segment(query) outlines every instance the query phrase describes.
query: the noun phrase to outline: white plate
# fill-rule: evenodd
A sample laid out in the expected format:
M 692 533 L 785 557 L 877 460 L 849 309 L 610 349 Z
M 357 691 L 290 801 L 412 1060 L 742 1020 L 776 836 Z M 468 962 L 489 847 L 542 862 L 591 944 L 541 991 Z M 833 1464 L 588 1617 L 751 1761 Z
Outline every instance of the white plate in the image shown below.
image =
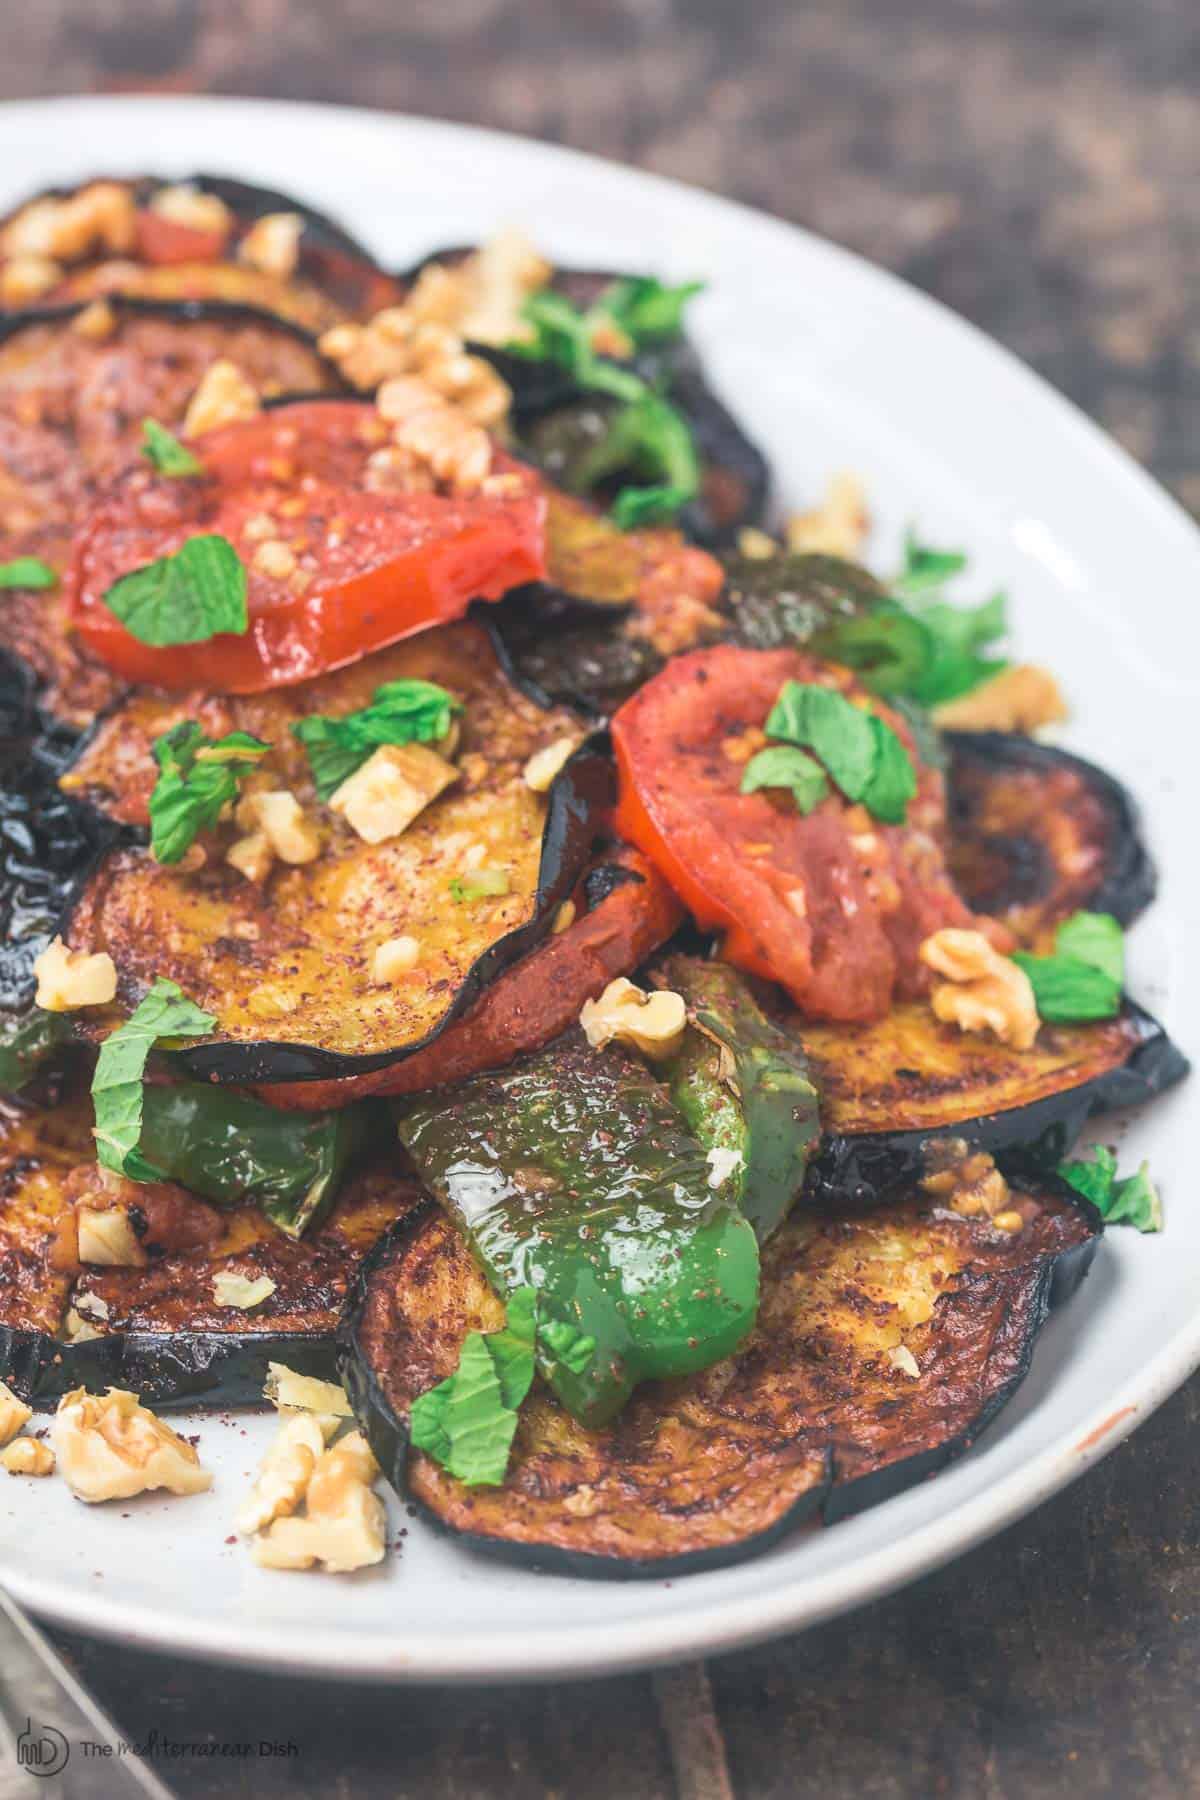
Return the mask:
M 1184 924 L 1200 875 L 1194 792 L 1200 687 L 1200 538 L 1184 514 L 1104 436 L 1007 354 L 934 303 L 846 253 L 790 227 L 682 186 L 553 148 L 469 129 L 345 110 L 215 100 L 93 99 L 0 107 L 0 203 L 93 170 L 180 173 L 209 167 L 279 185 L 344 217 L 380 255 L 394 261 L 519 220 L 559 258 L 710 279 L 693 317 L 716 380 L 771 453 L 782 496 L 809 501 L 829 471 L 848 466 L 863 475 L 877 510 L 879 566 L 889 566 L 904 521 L 915 518 L 933 541 L 970 547 L 974 587 L 1011 589 L 1019 648 L 1062 671 L 1074 706 L 1069 742 L 1110 762 L 1140 797 L 1165 875 L 1162 898 L 1133 936 L 1133 989 L 1185 1044 L 1195 1041 L 1200 958 Z M 1124 1136 L 1123 1160 L 1150 1155 L 1166 1196 L 1165 1236 L 1112 1232 L 1084 1291 L 1049 1323 L 1021 1394 L 971 1455 L 935 1480 L 827 1532 L 803 1532 L 756 1562 L 669 1582 L 594 1584 L 502 1568 L 457 1550 L 394 1507 L 405 1545 L 383 1570 L 348 1578 L 259 1573 L 229 1536 L 234 1507 L 270 1427 L 264 1418 L 217 1416 L 194 1421 L 217 1481 L 211 1496 L 84 1510 L 58 1482 L 5 1481 L 0 1491 L 0 1576 L 18 1598 L 52 1618 L 127 1641 L 238 1661 L 389 1680 L 522 1679 L 586 1674 L 724 1649 L 821 1619 L 895 1587 L 969 1547 L 1068 1482 L 1125 1436 L 1200 1362 L 1200 1204 L 1194 1192 L 1194 1092 L 1184 1087 L 1160 1102 Z

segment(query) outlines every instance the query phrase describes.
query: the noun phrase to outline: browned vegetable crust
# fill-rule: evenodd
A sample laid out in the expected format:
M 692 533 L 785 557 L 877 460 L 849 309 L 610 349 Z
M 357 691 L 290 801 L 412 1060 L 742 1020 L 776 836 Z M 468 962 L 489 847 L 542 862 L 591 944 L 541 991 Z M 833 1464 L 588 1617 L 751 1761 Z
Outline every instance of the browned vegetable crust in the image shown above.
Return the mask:
M 956 1123 L 1030 1104 L 1080 1086 L 1122 1066 L 1145 1039 L 1140 1019 L 1128 1012 L 1113 1020 L 1079 1025 L 1043 1025 L 1033 1048 L 1018 1051 L 985 1034 L 962 1032 L 957 1026 L 937 1020 L 927 1002 L 898 1003 L 884 1019 L 863 1024 L 828 1024 L 792 1016 L 792 1026 L 810 1057 L 821 1100 L 822 1129 L 843 1134 L 949 1129 Z
M 321 850 L 317 860 L 295 869 L 281 865 L 266 884 L 251 882 L 224 861 L 228 831 L 199 871 L 157 864 L 147 849 L 118 850 L 100 865 L 74 915 L 69 940 L 111 953 L 120 972 L 119 1002 L 130 1006 L 158 976 L 175 980 L 196 1003 L 217 1015 L 224 1043 L 306 1046 L 345 1057 L 389 1056 L 419 1043 L 442 1023 L 480 958 L 516 930 L 553 922 L 540 886 L 544 838 L 552 835 L 554 800 L 531 790 L 522 771 L 531 754 L 564 738 L 580 739 L 581 725 L 566 709 L 543 710 L 507 681 L 483 627 L 468 622 L 428 632 L 312 683 L 255 696 L 171 701 L 142 691 L 105 723 L 68 782 L 101 804 L 112 801 L 126 818 L 141 818 L 153 771 L 148 745 L 179 717 L 197 717 L 212 736 L 240 727 L 276 746 L 245 787 L 290 788 L 320 828 Z M 458 780 L 400 835 L 372 846 L 315 799 L 304 752 L 287 726 L 313 713 L 343 714 L 365 706 L 378 685 L 409 676 L 446 686 L 463 704 Z M 371 967 L 376 947 L 399 934 L 416 938 L 420 954 L 415 968 L 392 985 L 376 984 Z M 452 883 L 480 865 L 506 873 L 509 892 L 456 900 Z M 227 1079 L 270 1080 L 303 1073 L 295 1059 L 290 1065 L 217 1072 Z M 578 869 L 562 871 L 564 900 L 583 869 L 592 830 L 583 818 Z M 352 1070 L 311 1060 L 310 1074 L 348 1075 Z
M 0 1100 L 0 1326 L 55 1333 L 60 1329 L 74 1277 L 71 1255 L 61 1252 L 59 1232 L 71 1208 L 63 1186 L 79 1163 L 93 1154 L 91 1107 L 81 1101 L 37 1111 Z
M 62 572 L 73 536 L 104 485 L 138 453 L 146 416 L 176 431 L 204 372 L 221 357 L 233 360 L 263 395 L 334 390 L 337 379 L 305 336 L 278 321 L 237 308 L 145 307 L 117 303 L 111 333 L 92 335 L 78 313 L 27 316 L 0 324 L 0 559 L 35 556 Z M 51 686 L 45 700 L 55 714 L 83 724 L 115 698 L 122 686 L 108 670 L 80 654 L 69 637 L 66 593 L 61 585 L 50 592 L 0 591 L 0 642 L 24 658 Z
M 958 887 L 973 908 L 1002 919 L 1021 944 L 1040 951 L 1051 950 L 1054 926 L 1080 908 L 1110 912 L 1127 925 L 1153 900 L 1155 870 L 1141 838 L 1137 808 L 1128 793 L 1107 772 L 1058 748 L 1009 733 L 947 733 L 949 805 L 947 857 Z
M 452 1226 L 438 1213 L 408 1221 L 382 1245 L 364 1272 L 342 1359 L 357 1410 L 392 1476 L 440 1522 L 475 1546 L 584 1574 L 648 1574 L 721 1562 L 759 1550 L 823 1501 L 827 1519 L 884 1497 L 963 1452 L 1027 1372 L 1034 1337 L 1047 1311 L 1056 1264 L 1068 1289 L 1083 1272 L 1099 1231 L 1098 1220 L 1054 1181 L 1011 1198 L 1026 1222 L 1014 1235 L 935 1208 L 920 1194 L 863 1219 L 795 1214 L 764 1250 L 762 1305 L 757 1329 L 735 1357 L 687 1380 L 643 1387 L 611 1430 L 588 1434 L 539 1384 L 523 1408 L 507 1481 L 501 1489 L 465 1487 L 422 1452 L 404 1453 L 404 1422 L 413 1399 L 453 1371 L 465 1331 L 496 1329 L 502 1313 Z M 916 1358 L 917 1378 L 892 1357 L 898 1349 Z

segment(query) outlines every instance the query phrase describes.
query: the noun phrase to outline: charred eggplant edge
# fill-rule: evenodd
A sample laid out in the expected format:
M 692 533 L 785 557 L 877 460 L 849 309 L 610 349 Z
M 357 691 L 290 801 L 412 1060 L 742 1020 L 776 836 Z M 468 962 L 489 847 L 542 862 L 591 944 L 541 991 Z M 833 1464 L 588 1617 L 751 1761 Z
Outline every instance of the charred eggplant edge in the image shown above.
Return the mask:
M 1020 734 L 995 731 L 970 732 L 948 731 L 941 734 L 950 758 L 948 786 L 953 787 L 953 761 L 958 756 L 1001 768 L 1031 769 L 1040 772 L 1063 767 L 1073 772 L 1096 794 L 1114 822 L 1114 849 L 1099 885 L 1087 896 L 1088 909 L 1112 914 L 1124 927 L 1132 923 L 1155 900 L 1158 873 L 1142 836 L 1140 810 L 1130 791 L 1115 777 L 1095 763 L 1059 747 Z
M 893 1196 L 897 1189 L 920 1177 L 926 1145 L 935 1137 L 953 1136 L 1000 1157 L 1024 1150 L 1027 1159 L 1051 1165 L 1070 1150 L 1090 1115 L 1146 1103 L 1189 1074 L 1190 1063 L 1153 1015 L 1126 998 L 1123 1012 L 1139 1027 L 1140 1039 L 1124 1062 L 1082 1082 L 1023 1105 L 912 1130 L 863 1133 L 826 1132 L 809 1167 L 801 1204 L 868 1209 Z
M 1029 1373 L 1039 1333 L 1051 1310 L 1072 1297 L 1088 1273 L 1105 1230 L 1097 1209 L 1056 1175 L 1020 1157 L 999 1159 L 1005 1172 L 1036 1179 L 1040 1190 L 1068 1202 L 1087 1224 L 1088 1237 L 1046 1258 L 1029 1277 L 1033 1282 L 1028 1327 L 1016 1371 L 991 1397 L 970 1426 L 942 1443 L 856 1477 L 839 1481 L 837 1444 L 825 1448 L 825 1476 L 767 1529 L 725 1546 L 668 1557 L 624 1558 L 543 1545 L 531 1546 L 455 1529 L 406 1487 L 408 1433 L 358 1343 L 373 1277 L 423 1226 L 436 1209 L 433 1202 L 418 1207 L 391 1226 L 361 1264 L 345 1303 L 337 1334 L 337 1373 L 390 1486 L 441 1534 L 486 1557 L 546 1573 L 609 1580 L 668 1578 L 731 1566 L 769 1550 L 798 1526 L 818 1516 L 828 1526 L 883 1502 L 941 1470 L 967 1452 L 1008 1403 Z

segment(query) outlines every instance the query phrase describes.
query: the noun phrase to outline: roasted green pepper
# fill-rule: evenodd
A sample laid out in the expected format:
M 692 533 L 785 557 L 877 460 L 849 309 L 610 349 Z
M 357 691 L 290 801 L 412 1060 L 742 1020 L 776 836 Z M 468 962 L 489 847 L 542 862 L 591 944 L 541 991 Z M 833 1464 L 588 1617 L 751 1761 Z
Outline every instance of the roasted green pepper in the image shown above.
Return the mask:
M 398 1114 L 399 1133 L 426 1183 L 455 1220 L 501 1298 L 526 1285 L 538 1291 L 539 1315 L 572 1324 L 596 1343 L 586 1367 L 572 1370 L 553 1358 L 539 1340 L 539 1369 L 569 1411 L 589 1428 L 610 1422 L 639 1381 L 690 1373 L 730 1354 L 755 1322 L 758 1293 L 758 1254 L 753 1230 L 713 1185 L 704 1149 L 683 1130 L 664 1087 L 640 1062 L 616 1049 L 596 1051 L 575 1031 L 505 1071 L 474 1079 L 445 1097 L 407 1103 Z
M 21 1089 L 71 1035 L 69 1015 L 34 1007 L 22 1014 L 0 1014 L 0 1094 L 15 1093 Z
M 762 1244 L 785 1218 L 802 1187 L 808 1160 L 820 1134 L 818 1099 L 800 1043 L 784 1034 L 758 1006 L 742 974 L 725 964 L 676 955 L 661 966 L 665 985 L 682 994 L 688 1006 L 689 1028 L 681 1048 L 665 1069 L 670 1095 L 688 1128 L 709 1154 L 714 1177 L 721 1177 L 720 1192 L 737 1205 L 752 1225 Z
M 349 1161 L 365 1144 L 374 1109 L 367 1103 L 328 1113 L 287 1113 L 240 1093 L 195 1082 L 145 1086 L 140 1147 L 146 1161 L 189 1190 L 222 1206 L 251 1198 L 286 1235 L 298 1238 L 328 1211 Z

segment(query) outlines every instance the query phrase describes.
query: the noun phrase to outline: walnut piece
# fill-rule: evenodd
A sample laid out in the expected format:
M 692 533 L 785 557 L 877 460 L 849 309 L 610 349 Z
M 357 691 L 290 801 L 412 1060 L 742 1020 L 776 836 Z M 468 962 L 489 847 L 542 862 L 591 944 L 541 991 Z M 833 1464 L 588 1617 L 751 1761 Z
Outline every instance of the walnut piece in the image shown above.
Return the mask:
M 385 381 L 375 399 L 380 416 L 392 426 L 393 447 L 408 455 L 417 471 L 428 470 L 438 484 L 454 494 L 476 493 L 490 473 L 493 447 L 486 430 L 470 418 L 463 407 L 446 399 L 423 375 L 403 375 Z
M 989 1153 L 981 1150 L 972 1151 L 963 1138 L 933 1140 L 925 1151 L 926 1173 L 920 1183 L 922 1191 L 962 1217 L 984 1216 L 991 1220 L 1004 1215 L 1010 1206 L 1010 1187 Z
M 664 1059 L 674 1054 L 681 1044 L 686 1026 L 686 1006 L 681 994 L 665 989 L 649 994 L 624 977 L 619 977 L 608 984 L 598 999 L 585 1002 L 579 1020 L 590 1046 L 598 1050 L 615 1041 L 631 1045 L 652 1059 Z
M 1046 668 L 1033 664 L 1019 664 L 1002 671 L 966 694 L 934 707 L 932 714 L 933 722 L 941 729 L 972 731 L 996 730 L 1029 734 L 1040 727 L 1062 721 L 1068 716 L 1068 708 L 1055 676 Z
M 0 235 L 0 248 L 7 257 L 41 257 L 60 262 L 76 262 L 94 252 L 121 255 L 133 248 L 136 232 L 136 209 L 131 191 L 123 184 L 97 180 L 64 199 L 44 198 L 25 205 Z
M 264 1396 L 283 1414 L 291 1410 L 304 1410 L 321 1416 L 352 1417 L 353 1410 L 344 1389 L 335 1383 L 302 1374 L 281 1363 L 269 1362 Z
M 1029 1049 L 1037 1037 L 1039 1021 L 1033 990 L 1027 974 L 1012 960 L 1000 954 L 979 931 L 950 927 L 937 931 L 922 943 L 919 954 L 923 963 L 948 979 L 934 988 L 930 1000 L 935 1016 L 966 1031 L 989 1031 L 1018 1050 Z
M 35 1438 L 22 1437 L 8 1444 L 0 1453 L 0 1463 L 11 1476 L 23 1475 L 45 1477 L 53 1473 L 56 1465 L 56 1459 L 49 1445 Z
M 263 834 L 274 857 L 290 865 L 301 865 L 315 860 L 320 850 L 320 840 L 316 829 L 296 798 L 288 789 L 251 792 L 242 797 L 237 808 L 237 822 L 246 832 Z
M 403 833 L 432 801 L 459 778 L 455 766 L 423 744 L 413 743 L 402 745 L 382 745 L 334 791 L 328 803 L 332 811 L 341 815 L 364 842 L 375 845 Z
M 106 952 L 92 953 L 70 950 L 57 935 L 35 960 L 33 970 L 37 983 L 35 1004 L 46 1011 L 63 1012 L 89 1006 L 106 1004 L 115 998 L 117 976 L 114 961 Z
M 218 1307 L 249 1311 L 266 1301 L 276 1290 L 277 1284 L 266 1274 L 253 1278 L 233 1269 L 218 1270 L 212 1279 L 212 1291 L 214 1302 Z
M 188 229 L 225 238 L 234 226 L 233 213 L 217 195 L 207 194 L 190 184 L 180 183 L 160 187 L 150 199 L 150 209 L 160 216 Z
M 80 1388 L 63 1396 L 51 1430 L 59 1467 L 74 1496 L 88 1503 L 129 1498 L 146 1491 L 165 1489 L 180 1496 L 207 1491 L 212 1484 L 212 1474 L 201 1466 L 197 1451 L 141 1404 L 135 1393 L 110 1387 L 104 1395 L 93 1395 Z
M 293 211 L 263 215 L 248 230 L 238 246 L 238 259 L 263 273 L 286 280 L 295 274 L 299 259 L 300 242 L 304 227 L 303 217 Z
M 854 474 L 845 472 L 832 476 L 825 497 L 818 507 L 808 513 L 792 515 L 784 525 L 787 550 L 804 553 L 819 553 L 853 560 L 859 556 L 870 525 L 864 487 Z
M 99 1209 L 80 1205 L 76 1210 L 78 1261 L 91 1266 L 136 1268 L 145 1267 L 148 1261 L 147 1254 L 133 1228 L 128 1212 L 121 1205 Z
M 192 395 L 182 425 L 182 436 L 191 438 L 219 428 L 255 417 L 261 411 L 261 401 L 257 390 L 233 361 L 223 358 L 213 363 L 205 373 Z
M 392 985 L 415 968 L 420 958 L 420 943 L 413 936 L 401 935 L 377 945 L 372 958 L 371 972 L 373 984 L 384 986 Z
M 578 740 L 566 735 L 532 754 L 524 766 L 523 775 L 526 785 L 535 793 L 543 793 L 547 791 L 578 745 Z
M 331 1573 L 347 1572 L 377 1563 L 384 1558 L 386 1518 L 383 1503 L 370 1487 L 380 1471 L 363 1434 L 357 1431 L 349 1434 L 320 1456 L 307 1487 L 305 1517 L 277 1517 L 266 1532 L 253 1538 L 252 1558 L 261 1567 L 304 1570 L 320 1565 Z
M 24 1427 L 32 1416 L 32 1410 L 12 1392 L 4 1382 L 0 1381 L 0 1446 L 7 1445 Z
M 236 1528 L 242 1535 L 254 1535 L 278 1518 L 292 1515 L 301 1505 L 318 1462 L 324 1451 L 326 1438 L 318 1418 L 309 1411 L 296 1411 L 284 1419 L 260 1465 L 251 1489 L 236 1516 Z

